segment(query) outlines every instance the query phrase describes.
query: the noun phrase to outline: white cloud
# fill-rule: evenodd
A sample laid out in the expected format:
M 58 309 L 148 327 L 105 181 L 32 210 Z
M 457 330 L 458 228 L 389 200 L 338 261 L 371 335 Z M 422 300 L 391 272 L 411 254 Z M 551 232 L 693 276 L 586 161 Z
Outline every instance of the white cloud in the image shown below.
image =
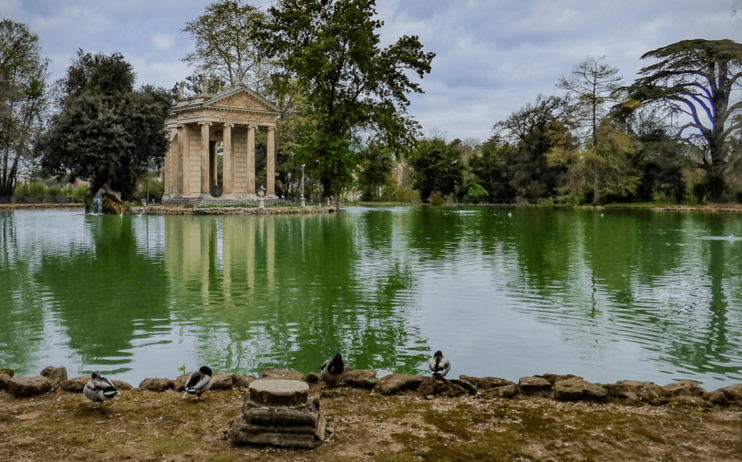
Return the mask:
M 158 31 L 153 37 L 153 42 L 156 48 L 163 50 L 168 50 L 172 49 L 175 43 L 175 37 L 169 34 L 159 33 Z

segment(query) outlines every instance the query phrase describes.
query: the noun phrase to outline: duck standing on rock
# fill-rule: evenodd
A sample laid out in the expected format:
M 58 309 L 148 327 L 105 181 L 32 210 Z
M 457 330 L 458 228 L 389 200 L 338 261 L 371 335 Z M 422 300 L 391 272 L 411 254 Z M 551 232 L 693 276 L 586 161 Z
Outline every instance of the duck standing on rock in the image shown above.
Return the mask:
M 202 366 L 199 370 L 191 374 L 185 386 L 185 391 L 196 396 L 200 397 L 202 393 L 210 389 L 212 384 L 212 370 L 207 366 Z
M 90 380 L 86 384 L 83 389 L 83 394 L 92 401 L 100 403 L 99 410 L 105 401 L 111 400 L 119 393 L 116 389 L 112 381 L 106 378 L 101 376 L 98 372 L 94 372 Z
M 333 359 L 325 362 L 320 369 L 320 379 L 326 383 L 329 388 L 336 388 L 340 378 L 344 371 L 344 366 L 341 354 L 337 353 Z
M 429 363 L 429 369 L 434 378 L 444 378 L 451 369 L 451 365 L 449 360 L 443 356 L 442 352 L 438 350 L 431 359 Z

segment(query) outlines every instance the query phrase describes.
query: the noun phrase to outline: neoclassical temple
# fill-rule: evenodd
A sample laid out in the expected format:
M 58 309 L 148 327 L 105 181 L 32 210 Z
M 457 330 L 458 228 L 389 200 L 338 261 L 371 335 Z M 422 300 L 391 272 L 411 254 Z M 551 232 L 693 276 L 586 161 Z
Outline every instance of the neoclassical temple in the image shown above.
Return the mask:
M 275 134 L 278 109 L 268 101 L 246 87 L 242 85 L 214 95 L 202 94 L 186 99 L 182 95 L 166 122 L 170 140 L 170 147 L 166 155 L 164 170 L 165 191 L 162 202 L 169 203 L 198 201 L 240 202 L 257 199 L 256 180 L 256 161 L 255 138 L 257 130 L 267 130 L 267 177 L 264 184 L 266 198 L 275 198 Z M 218 181 L 217 147 L 221 141 L 223 150 L 222 185 Z

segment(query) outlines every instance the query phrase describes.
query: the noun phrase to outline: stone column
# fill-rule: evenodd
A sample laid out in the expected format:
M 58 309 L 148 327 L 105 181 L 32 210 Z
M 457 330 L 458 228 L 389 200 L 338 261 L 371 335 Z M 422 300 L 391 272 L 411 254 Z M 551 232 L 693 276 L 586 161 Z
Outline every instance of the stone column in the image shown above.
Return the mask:
M 210 169 L 209 171 L 210 151 L 209 146 L 210 128 L 211 122 L 200 122 L 201 128 L 201 157 L 200 194 L 202 198 L 211 198 L 210 189 Z
M 247 191 L 248 197 L 254 198 L 256 195 L 256 183 L 255 179 L 256 175 L 255 148 L 255 134 L 257 126 L 254 122 L 248 125 L 247 150 Z
M 231 130 L 234 125 L 232 124 L 224 124 L 223 137 L 223 198 L 230 198 L 233 196 L 234 188 L 234 173 L 232 143 L 232 139 Z
M 190 131 L 187 125 L 178 125 L 178 140 L 179 162 L 179 166 L 177 175 L 180 192 L 184 195 L 190 195 Z
M 275 198 L 275 135 L 274 137 L 276 127 L 270 126 L 267 133 L 267 165 L 266 194 L 268 198 Z
M 210 142 L 209 146 L 210 152 L 210 175 L 211 177 L 210 182 L 210 186 L 218 186 L 218 173 L 217 150 L 217 142 Z

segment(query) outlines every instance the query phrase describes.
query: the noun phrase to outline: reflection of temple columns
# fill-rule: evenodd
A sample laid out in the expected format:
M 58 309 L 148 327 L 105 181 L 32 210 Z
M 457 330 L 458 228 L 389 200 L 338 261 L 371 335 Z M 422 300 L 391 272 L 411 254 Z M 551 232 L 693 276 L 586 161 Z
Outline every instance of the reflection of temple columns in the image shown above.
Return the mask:
M 233 245 L 232 242 L 232 229 L 234 225 L 230 219 L 224 219 L 221 221 L 222 225 L 222 240 L 223 276 L 223 293 L 225 301 L 225 305 L 233 306 L 231 282 L 231 273 Z
M 267 134 L 267 166 L 266 193 L 267 197 L 271 198 L 275 197 L 275 135 L 275 127 L 269 126 Z
M 232 130 L 233 124 L 224 124 L 223 137 L 223 198 L 231 198 L 234 191 L 234 171 L 232 145 Z
M 255 276 L 254 272 L 255 266 L 255 225 L 251 222 L 247 222 L 247 229 L 245 235 L 246 247 L 246 257 L 247 261 L 246 268 L 247 272 L 246 276 L 248 289 L 255 289 Z
M 200 220 L 200 246 L 201 252 L 200 257 L 201 267 L 200 271 L 202 303 L 205 307 L 209 302 L 209 289 L 210 267 L 212 256 L 210 251 L 211 237 L 210 220 Z
M 255 170 L 256 166 L 255 155 L 255 139 L 256 125 L 252 123 L 248 124 L 247 149 L 247 192 L 248 196 L 256 194 L 256 174 Z
M 275 224 L 273 216 L 265 216 L 266 232 L 266 260 L 267 284 L 268 288 L 273 288 L 274 286 L 275 253 Z
M 209 175 L 210 170 L 209 167 L 210 153 L 209 144 L 209 135 L 211 122 L 201 122 L 201 160 L 200 193 L 202 197 L 211 198 L 209 184 L 210 180 Z

